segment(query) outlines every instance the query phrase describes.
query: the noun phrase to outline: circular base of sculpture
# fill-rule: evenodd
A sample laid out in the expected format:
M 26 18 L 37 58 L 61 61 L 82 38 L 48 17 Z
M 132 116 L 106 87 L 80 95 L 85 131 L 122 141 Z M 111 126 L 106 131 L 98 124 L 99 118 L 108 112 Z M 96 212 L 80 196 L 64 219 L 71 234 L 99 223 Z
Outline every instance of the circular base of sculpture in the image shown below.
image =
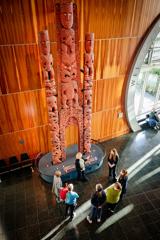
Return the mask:
M 53 182 L 53 177 L 54 173 L 56 170 L 60 170 L 62 174 L 61 178 L 63 182 L 77 178 L 77 173 L 75 167 L 75 158 L 76 154 L 78 151 L 78 147 L 77 145 L 73 145 L 67 148 L 66 149 L 66 159 L 65 161 L 61 163 L 56 165 L 52 165 L 51 153 L 48 153 L 45 155 L 40 159 L 38 167 L 40 175 L 46 182 L 51 183 Z M 91 160 L 86 162 L 86 168 L 85 173 L 87 174 L 93 172 L 101 167 L 105 156 L 105 154 L 99 145 L 92 144 L 91 149 L 91 156 L 92 156 Z

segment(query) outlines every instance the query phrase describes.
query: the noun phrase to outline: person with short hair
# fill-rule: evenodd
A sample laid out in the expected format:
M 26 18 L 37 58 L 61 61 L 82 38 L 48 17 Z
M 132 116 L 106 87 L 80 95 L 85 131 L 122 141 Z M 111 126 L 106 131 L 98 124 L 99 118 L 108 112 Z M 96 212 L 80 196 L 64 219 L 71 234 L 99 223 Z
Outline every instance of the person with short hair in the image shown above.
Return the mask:
M 149 115 L 150 118 L 154 119 L 158 122 L 160 122 L 160 119 L 156 110 L 153 108 Z
M 79 197 L 79 195 L 75 192 L 73 190 L 74 187 L 73 184 L 69 184 L 68 187 L 68 193 L 67 191 L 65 202 L 66 206 L 65 217 L 67 217 L 68 211 L 69 209 L 70 211 L 70 220 L 72 220 L 74 216 L 74 211 L 77 204 L 77 200 Z
M 61 172 L 62 171 L 57 171 L 59 170 L 55 171 L 53 179 L 52 191 L 52 193 L 53 191 L 56 196 L 56 201 L 59 202 L 60 202 L 60 194 L 59 196 L 60 192 L 60 188 L 62 187 Z
M 103 186 L 100 184 L 96 184 L 96 191 L 92 194 L 91 201 L 91 209 L 90 213 L 87 217 L 87 221 L 91 224 L 94 218 L 95 220 L 96 218 L 97 222 L 101 222 L 102 210 L 102 208 L 106 201 L 106 195 L 104 189 L 103 191 Z
M 77 173 L 77 180 L 80 181 L 78 180 L 86 181 L 88 180 L 85 175 L 85 161 L 82 157 L 82 153 L 80 152 L 79 151 L 76 155 L 75 165 Z
M 107 205 L 107 209 L 111 211 L 113 213 L 120 199 L 121 191 L 122 191 L 122 187 L 120 183 L 118 182 L 116 182 L 106 189 Z
M 123 197 L 126 193 L 127 189 L 128 175 L 128 171 L 126 169 L 122 169 L 119 176 L 118 181 L 120 183 L 122 187 L 121 196 L 120 194 L 120 199 L 121 201 Z
M 160 126 L 156 119 L 152 117 L 148 114 L 146 116 L 146 121 L 149 127 L 156 129 L 154 130 L 159 130 L 160 128 Z

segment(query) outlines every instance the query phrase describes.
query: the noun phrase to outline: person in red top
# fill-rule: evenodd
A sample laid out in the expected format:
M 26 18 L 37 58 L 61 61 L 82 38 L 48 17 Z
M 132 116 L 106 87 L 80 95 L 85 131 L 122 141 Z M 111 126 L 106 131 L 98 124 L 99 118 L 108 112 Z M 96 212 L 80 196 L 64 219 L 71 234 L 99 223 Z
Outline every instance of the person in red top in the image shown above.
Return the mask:
M 67 192 L 68 192 L 68 183 L 66 183 L 65 182 L 64 187 L 63 186 L 60 190 L 60 201 L 65 201 Z

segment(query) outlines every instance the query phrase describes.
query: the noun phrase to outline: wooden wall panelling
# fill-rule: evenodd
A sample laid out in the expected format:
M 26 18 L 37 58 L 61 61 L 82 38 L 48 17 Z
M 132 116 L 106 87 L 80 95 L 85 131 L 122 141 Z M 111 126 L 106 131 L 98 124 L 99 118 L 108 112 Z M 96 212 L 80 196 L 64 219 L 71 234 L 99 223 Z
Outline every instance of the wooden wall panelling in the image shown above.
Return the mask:
M 160 12 L 160 1 L 158 0 L 142 0 L 144 1 L 135 0 L 135 4 L 133 14 L 133 19 L 131 29 L 131 36 L 135 36 L 142 37 L 148 27 Z
M 101 79 L 105 79 L 115 77 L 126 74 L 127 69 L 132 57 L 137 45 L 137 42 L 140 40 L 136 38 L 125 38 L 123 39 L 99 40 L 95 41 L 95 70 L 95 75 L 94 77 L 96 80 Z
M 49 150 L 48 145 L 49 147 L 48 140 L 48 129 L 47 125 L 45 125 L 40 127 L 24 130 L 26 131 L 19 131 L 3 135 L 0 135 L 0 159 L 5 158 L 7 158 L 9 156 L 15 155 L 19 156 L 22 152 L 27 152 L 30 154 L 41 152 L 48 152 Z M 21 141 L 25 143 L 23 145 L 21 142 Z
M 1 96 L 0 99 L 1 107 L 0 112 L 1 110 L 1 116 L 6 116 L 0 118 L 0 126 L 2 134 L 10 132 L 17 131 L 28 128 L 30 128 L 41 125 L 46 124 L 48 123 L 47 119 L 46 102 L 44 89 L 39 91 L 23 92 L 25 93 L 16 94 Z
M 16 62 L 16 66 L 17 68 L 20 85 L 21 91 L 31 90 L 34 89 L 38 89 L 42 87 L 42 77 L 40 65 L 40 58 L 39 54 L 38 47 L 37 45 L 22 45 L 24 46 L 19 45 L 14 47 Z
M 55 1 L 49 0 L 51 1 L 45 0 L 33 0 L 33 3 L 35 10 L 37 25 L 37 34 L 41 31 L 45 29 L 48 29 L 49 33 L 50 41 L 56 41 L 56 33 L 55 16 L 55 11 L 54 7 Z
M 3 33 L 0 38 L 0 44 L 11 44 L 24 43 L 28 42 L 32 43 L 36 41 L 36 34 L 35 29 L 33 24 L 34 22 L 33 18 L 34 18 L 32 7 L 31 2 L 32 4 L 32 0 L 22 1 L 24 0 L 15 0 L 13 1 L 9 0 L 6 2 L 5 0 L 1 0 L 0 4 L 1 8 L 0 21 L 4 23 L 2 24 L 1 25 L 1 30 Z
M 77 0 L 78 4 L 80 7 L 78 8 L 79 12 L 79 20 L 81 27 L 82 25 L 82 21 L 84 25 L 83 28 L 83 32 L 90 32 L 90 31 L 95 33 L 95 38 L 98 39 L 104 39 L 112 37 L 119 37 L 130 36 L 131 26 L 133 19 L 132 20 L 133 16 L 132 13 L 134 8 L 135 0 L 125 1 L 120 0 L 113 1 L 107 0 L 103 0 L 99 1 L 95 0 L 89 1 L 91 0 Z M 81 13 L 83 10 L 83 14 Z
M 118 116 L 118 112 L 122 112 L 122 109 L 120 108 L 116 108 L 118 109 L 112 109 L 104 111 L 98 112 L 92 114 L 92 138 L 96 140 L 106 140 L 114 137 L 119 136 L 128 132 L 129 132 L 128 125 L 125 116 L 124 117 L 119 119 Z
M 1 71 L 2 76 L 1 74 L 0 78 L 1 77 L 0 81 L 4 82 L 5 84 L 6 89 L 3 90 L 5 91 L 1 93 L 7 93 L 16 92 L 20 91 L 19 79 L 16 66 L 16 61 L 15 57 L 14 48 L 11 46 L 5 46 L 5 47 L 0 46 L 0 65 L 2 70 Z
M 105 110 L 112 108 L 115 108 L 121 106 L 121 94 L 123 86 L 124 81 L 124 77 L 118 77 L 120 78 L 115 78 L 98 80 L 97 82 L 96 89 L 96 93 L 95 95 L 97 96 L 96 103 L 93 101 L 93 110 L 94 108 L 96 113 L 97 112 Z M 95 106 L 94 106 L 95 104 L 97 105 Z
M 74 144 L 78 144 L 78 127 L 75 125 L 71 125 L 67 127 L 65 131 L 66 138 L 65 139 L 65 145 L 66 147 L 71 145 Z
M 10 120 L 8 114 L 7 108 L 7 104 L 5 99 L 7 99 L 3 96 L 1 96 L 0 99 L 0 135 L 4 133 L 8 133 L 6 132 L 11 131 Z

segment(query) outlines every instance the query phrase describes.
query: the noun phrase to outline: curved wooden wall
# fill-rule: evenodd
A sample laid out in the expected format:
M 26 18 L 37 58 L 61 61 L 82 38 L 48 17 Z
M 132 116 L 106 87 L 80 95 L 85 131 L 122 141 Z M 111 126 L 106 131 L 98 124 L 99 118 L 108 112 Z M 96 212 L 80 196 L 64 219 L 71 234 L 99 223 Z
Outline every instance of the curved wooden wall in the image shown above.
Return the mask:
M 51 42 L 51 50 L 54 57 L 54 68 L 56 73 L 56 66 L 57 48 L 56 40 L 54 0 L 0 0 L 0 101 L 0 159 L 13 155 L 17 155 L 26 151 L 30 154 L 42 151 L 44 152 L 49 151 L 50 147 L 48 140 L 48 133 L 46 104 L 44 86 L 40 65 L 38 45 L 38 31 L 48 28 Z M 115 137 L 126 133 L 130 131 L 126 121 L 124 110 L 124 94 L 127 78 L 127 73 L 132 62 L 137 47 L 149 26 L 160 12 L 160 0 L 117 0 L 113 1 L 107 0 L 74 0 L 77 5 L 79 22 L 79 31 L 81 51 L 81 64 L 83 61 L 83 50 L 84 36 L 85 32 L 95 32 L 95 77 L 93 89 L 92 138 L 101 140 Z M 66 134 L 67 144 L 73 143 L 77 138 L 77 131 L 72 125 L 71 129 L 67 129 Z M 123 118 L 118 118 L 118 112 L 124 112 Z

